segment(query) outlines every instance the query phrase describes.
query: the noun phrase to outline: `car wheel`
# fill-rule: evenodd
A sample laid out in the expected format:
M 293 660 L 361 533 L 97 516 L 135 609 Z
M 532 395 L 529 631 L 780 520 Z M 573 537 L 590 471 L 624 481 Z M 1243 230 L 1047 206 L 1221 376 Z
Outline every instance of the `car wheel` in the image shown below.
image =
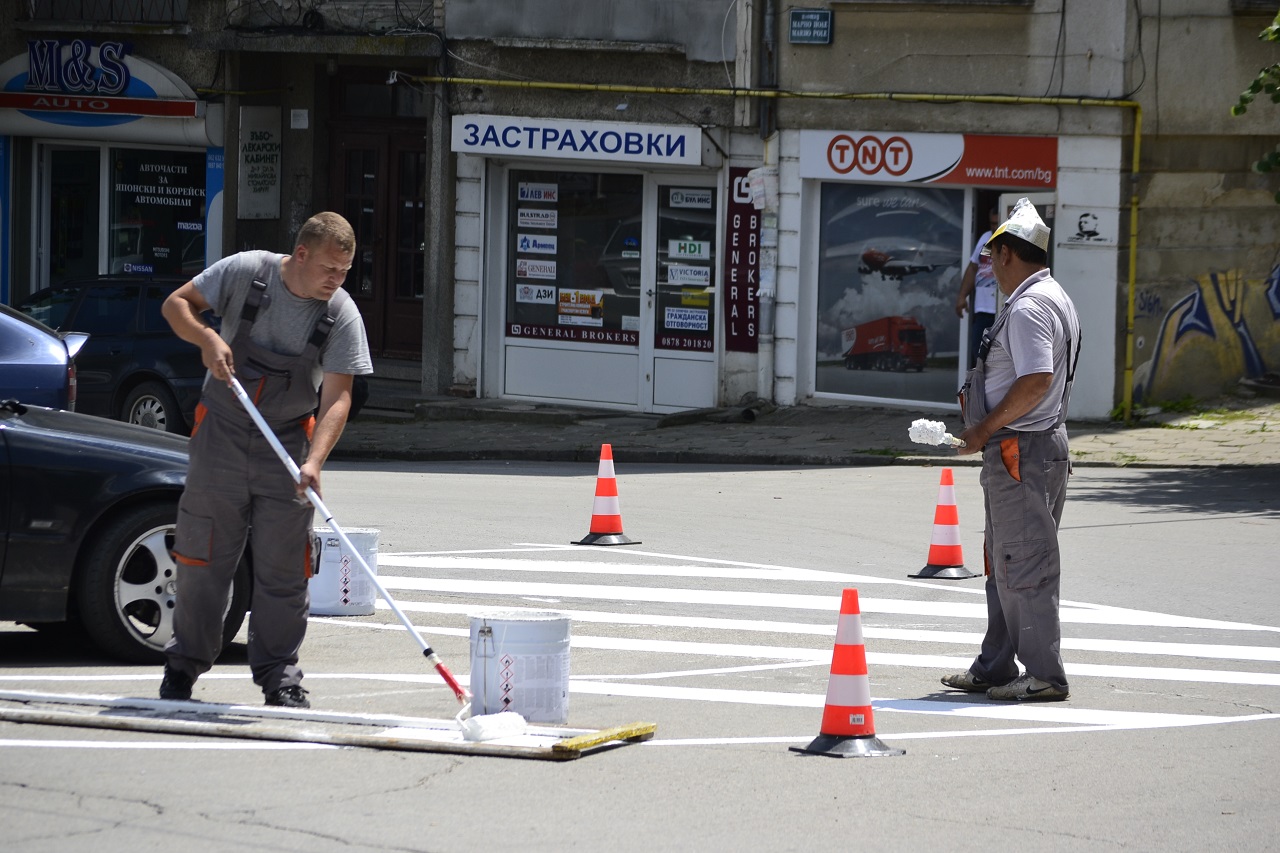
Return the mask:
M 140 384 L 131 390 L 124 400 L 120 419 L 126 422 L 177 434 L 185 434 L 186 425 L 180 412 L 175 396 L 165 385 L 159 382 L 149 381 Z
M 162 649 L 172 636 L 177 569 L 171 555 L 176 517 L 175 503 L 142 505 L 111 519 L 87 541 L 76 587 L 78 608 L 82 625 L 96 645 L 113 657 L 137 663 L 157 663 L 163 660 Z M 222 639 L 224 647 L 235 637 L 244 619 L 249 604 L 249 572 L 246 564 L 242 564 L 228 599 Z

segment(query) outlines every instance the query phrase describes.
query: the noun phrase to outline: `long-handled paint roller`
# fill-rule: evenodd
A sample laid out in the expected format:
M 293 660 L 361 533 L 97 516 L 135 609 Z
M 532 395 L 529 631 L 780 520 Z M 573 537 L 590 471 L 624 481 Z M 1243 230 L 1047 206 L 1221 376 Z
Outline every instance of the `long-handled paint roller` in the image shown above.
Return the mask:
M 521 734 L 526 730 L 527 724 L 522 715 L 509 711 L 488 715 L 471 716 L 471 694 L 457 680 L 396 603 L 346 534 L 335 521 L 332 514 L 312 487 L 308 486 L 305 491 L 306 496 L 344 546 L 345 552 L 354 558 L 384 600 L 417 643 L 428 661 L 454 693 L 462 707 L 455 717 L 465 738 L 474 741 L 484 741 Z M 229 387 L 288 470 L 296 484 L 300 480 L 300 469 L 263 418 L 237 379 L 232 375 Z
M 914 420 L 908 430 L 909 438 L 914 442 L 928 445 L 937 446 L 944 444 L 957 447 L 966 447 L 965 441 L 950 434 L 942 422 L 923 419 Z

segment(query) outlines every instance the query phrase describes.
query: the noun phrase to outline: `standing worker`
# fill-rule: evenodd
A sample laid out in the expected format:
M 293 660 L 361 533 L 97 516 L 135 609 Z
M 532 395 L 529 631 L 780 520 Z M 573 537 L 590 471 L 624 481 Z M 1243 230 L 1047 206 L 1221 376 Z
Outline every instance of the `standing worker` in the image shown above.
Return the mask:
M 956 299 L 955 310 L 958 317 L 963 318 L 967 309 L 970 309 L 968 360 L 968 369 L 974 366 L 984 333 L 994 322 L 997 304 L 997 283 L 993 273 L 989 253 L 985 252 L 985 247 L 998 223 L 999 210 L 993 207 L 989 212 L 989 226 L 979 238 L 963 275 L 961 287 Z
M 222 647 L 223 616 L 245 545 L 251 549 L 254 577 L 248 638 L 248 663 L 268 705 L 309 708 L 298 662 L 308 617 L 313 508 L 303 495 L 307 486 L 320 492 L 320 470 L 343 430 L 350 410 L 353 375 L 373 372 L 361 314 L 342 286 L 355 255 L 355 235 L 349 223 L 337 213 L 323 212 L 303 223 L 292 255 L 248 250 L 218 261 L 167 297 L 162 312 L 179 337 L 200 347 L 208 371 L 190 442 L 190 465 L 175 532 L 174 555 L 178 568 L 173 637 L 168 644 L 160 698 L 189 700 L 195 680 L 211 668 Z M 281 443 L 300 464 L 301 482 L 296 484 L 229 387 L 232 376 L 238 377 Z M 222 317 L 221 334 L 205 323 L 200 314 L 208 310 Z
M 987 243 L 994 273 L 1007 301 L 979 349 L 976 367 L 969 371 L 961 396 L 965 444 L 959 454 L 983 452 L 981 477 L 986 515 L 984 549 L 988 622 L 980 653 L 967 671 L 941 678 L 945 686 L 970 692 L 985 692 L 990 699 L 1029 701 L 1066 700 L 1070 693 L 1060 650 L 1061 636 L 1059 606 L 1061 565 L 1058 532 L 1070 469 L 1065 419 L 1081 341 L 1079 321 L 1073 303 L 1046 266 L 1050 232 L 1028 199 L 1022 198 Z M 1027 672 L 1019 676 L 1018 659 Z

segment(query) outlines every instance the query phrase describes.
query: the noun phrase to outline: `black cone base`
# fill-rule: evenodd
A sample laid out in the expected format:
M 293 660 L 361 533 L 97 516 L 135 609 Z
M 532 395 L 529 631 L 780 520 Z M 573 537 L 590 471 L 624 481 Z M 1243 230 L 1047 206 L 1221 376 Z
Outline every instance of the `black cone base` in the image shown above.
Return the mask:
M 930 564 L 921 569 L 918 573 L 907 575 L 912 578 L 961 579 L 969 579 L 979 576 L 967 570 L 964 566 L 940 566 Z
M 637 540 L 632 540 L 622 533 L 612 534 L 606 534 L 590 533 L 579 541 L 570 543 L 577 545 L 595 545 L 600 546 L 617 545 L 642 544 Z
M 805 747 L 789 747 L 790 751 L 801 753 L 841 758 L 860 757 L 896 756 L 905 754 L 905 750 L 889 747 L 873 735 L 857 737 L 849 736 L 836 736 L 821 734 Z

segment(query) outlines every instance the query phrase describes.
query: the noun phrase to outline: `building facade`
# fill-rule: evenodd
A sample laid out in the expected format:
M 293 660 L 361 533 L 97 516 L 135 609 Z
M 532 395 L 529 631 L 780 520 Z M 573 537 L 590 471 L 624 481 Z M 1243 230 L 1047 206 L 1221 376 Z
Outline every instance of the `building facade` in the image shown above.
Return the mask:
M 726 405 L 757 396 L 783 405 L 860 401 L 950 412 L 968 354 L 968 317 L 957 317 L 954 298 L 989 211 L 1028 195 L 1054 229 L 1050 263 L 1080 310 L 1085 337 L 1072 414 L 1104 419 L 1120 408 L 1222 393 L 1242 379 L 1280 372 L 1280 221 L 1275 181 L 1249 165 L 1276 144 L 1276 115 L 1264 102 L 1237 119 L 1229 109 L 1259 67 L 1275 62 L 1276 47 L 1256 37 L 1277 12 L 1273 3 L 1233 0 L 1186 4 L 1117 0 L 957 0 L 941 3 L 832 0 L 797 9 L 768 0 L 648 0 L 622 5 L 565 0 L 423 3 L 84 3 L 82 12 L 111 5 L 106 21 L 72 20 L 33 0 L 0 40 L 0 298 L 8 301 L 61 278 L 119 270 L 186 275 L 228 252 L 253 246 L 288 251 L 295 228 L 315 209 L 339 209 L 355 224 L 361 249 L 347 286 L 363 310 L 380 373 L 420 378 L 423 390 L 657 412 Z

